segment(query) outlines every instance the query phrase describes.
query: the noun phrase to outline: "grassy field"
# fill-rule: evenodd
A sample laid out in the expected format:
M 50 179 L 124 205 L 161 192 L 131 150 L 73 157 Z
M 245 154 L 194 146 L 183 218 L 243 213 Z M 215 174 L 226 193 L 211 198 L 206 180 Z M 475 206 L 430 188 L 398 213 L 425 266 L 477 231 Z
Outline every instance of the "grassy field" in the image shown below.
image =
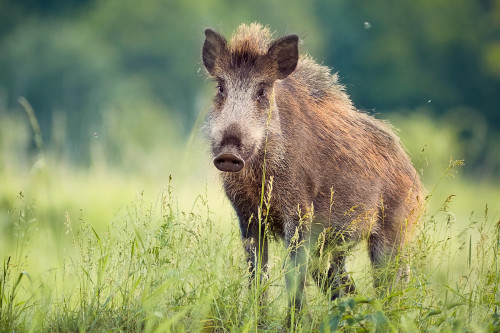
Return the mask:
M 23 136 L 28 137 L 25 123 L 12 120 L 0 133 L 0 185 L 0 332 L 128 331 L 166 332 L 219 331 L 287 331 L 285 319 L 287 313 L 283 263 L 287 255 L 280 242 L 271 242 L 269 279 L 262 285 L 248 289 L 248 274 L 235 216 L 223 193 L 203 141 L 196 135 L 186 143 L 174 142 L 161 143 L 159 130 L 146 148 L 125 144 L 131 151 L 125 154 L 119 168 L 105 161 L 109 152 L 96 134 L 93 159 L 89 168 L 79 169 L 69 166 L 52 152 L 40 148 L 38 158 L 32 159 L 22 154 Z M 372 286 L 372 275 L 365 244 L 358 245 L 348 261 L 348 268 L 356 283 L 357 293 L 330 302 L 311 282 L 306 289 L 307 306 L 294 320 L 293 329 L 298 331 L 393 332 L 499 332 L 500 326 L 500 188 L 493 180 L 473 180 L 459 175 L 460 163 L 449 156 L 460 157 L 453 138 L 446 129 L 425 118 L 409 118 L 393 119 L 418 168 L 423 170 L 423 177 L 429 197 L 427 211 L 408 251 L 412 271 L 410 282 L 385 293 L 377 293 Z M 266 302 L 261 304 L 258 299 L 264 291 L 267 295 Z M 425 142 L 432 132 L 433 143 Z

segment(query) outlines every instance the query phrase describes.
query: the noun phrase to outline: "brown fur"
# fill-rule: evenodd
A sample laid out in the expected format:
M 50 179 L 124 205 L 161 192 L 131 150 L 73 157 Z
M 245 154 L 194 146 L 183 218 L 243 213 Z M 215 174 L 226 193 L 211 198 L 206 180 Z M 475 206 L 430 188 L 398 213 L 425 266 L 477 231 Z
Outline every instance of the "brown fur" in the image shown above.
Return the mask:
M 208 31 L 203 54 L 203 59 L 208 71 L 223 87 L 224 92 L 217 95 L 207 125 L 214 155 L 229 148 L 240 153 L 246 164 L 240 172 L 221 172 L 227 195 L 237 213 L 246 250 L 252 267 L 256 265 L 259 240 L 263 251 L 261 259 L 264 267 L 267 261 L 267 242 L 259 233 L 257 214 L 261 199 L 264 158 L 266 183 L 273 179 L 272 199 L 268 216 L 269 229 L 291 249 L 291 267 L 303 262 L 305 255 L 301 246 L 294 246 L 312 237 L 312 246 L 320 234 L 324 242 L 319 247 L 350 244 L 367 237 L 371 261 L 376 268 L 382 266 L 388 258 L 393 258 L 404 245 L 419 216 L 423 201 L 420 180 L 397 136 L 393 132 L 388 124 L 355 109 L 344 88 L 326 66 L 319 65 L 307 56 L 300 56 L 292 73 L 279 81 L 283 65 L 289 72 L 289 63 L 279 61 L 293 59 L 292 39 L 287 40 L 281 54 L 268 51 L 279 42 L 273 43 L 269 30 L 257 24 L 240 26 L 229 43 Z M 335 298 L 343 290 L 348 292 L 354 290 L 353 284 L 344 273 L 344 250 L 336 250 L 325 273 Z M 300 307 L 305 275 L 303 267 L 294 277 L 287 273 L 287 282 L 296 306 Z M 266 104 L 251 95 L 262 86 L 267 89 Z M 299 226 L 302 216 L 308 212 L 314 216 L 307 226 Z M 317 268 L 312 274 L 319 280 L 321 268 Z

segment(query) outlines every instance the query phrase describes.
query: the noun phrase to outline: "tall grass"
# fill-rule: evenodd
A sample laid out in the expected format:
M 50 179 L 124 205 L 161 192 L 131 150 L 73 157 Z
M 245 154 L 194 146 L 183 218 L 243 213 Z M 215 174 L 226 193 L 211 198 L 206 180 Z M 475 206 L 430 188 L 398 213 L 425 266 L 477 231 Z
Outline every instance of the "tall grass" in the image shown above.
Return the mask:
M 197 196 L 190 210 L 179 210 L 174 188 L 170 185 L 149 203 L 141 194 L 117 215 L 104 231 L 99 232 L 87 222 L 84 214 L 75 217 L 65 214 L 65 232 L 71 240 L 71 250 L 63 256 L 62 265 L 33 280 L 23 269 L 29 259 L 26 255 L 31 235 L 39 231 L 32 226 L 36 223 L 36 209 L 19 196 L 18 211 L 14 214 L 17 238 L 15 255 L 4 259 L 0 284 L 0 327 L 2 331 L 144 331 L 151 332 L 180 331 L 286 331 L 286 293 L 283 283 L 285 254 L 280 245 L 273 243 L 269 265 L 269 278 L 255 288 L 248 288 L 248 273 L 236 223 L 215 223 L 207 192 Z M 451 195 L 439 209 L 424 218 L 422 227 L 409 250 L 412 272 L 410 282 L 380 297 L 371 286 L 371 270 L 356 265 L 357 258 L 368 255 L 363 247 L 358 247 L 355 257 L 350 259 L 351 274 L 369 282 L 358 283 L 358 293 L 330 301 L 312 283 L 307 286 L 307 305 L 294 327 L 299 331 L 409 331 L 496 331 L 500 330 L 499 293 L 500 226 L 497 211 L 493 216 L 487 207 L 480 215 L 472 214 L 468 225 L 457 233 L 452 230 L 458 226 L 449 208 L 452 199 Z M 260 302 L 262 292 L 266 293 L 266 303 Z

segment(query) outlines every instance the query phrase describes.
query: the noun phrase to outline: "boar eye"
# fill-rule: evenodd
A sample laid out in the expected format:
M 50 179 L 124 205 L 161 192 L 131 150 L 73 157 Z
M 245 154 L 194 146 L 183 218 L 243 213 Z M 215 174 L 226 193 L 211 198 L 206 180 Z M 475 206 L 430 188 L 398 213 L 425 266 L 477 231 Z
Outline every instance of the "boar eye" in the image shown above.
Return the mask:
M 222 84 L 218 84 L 217 87 L 217 93 L 222 96 L 223 95 L 224 95 L 225 90 L 223 85 Z
M 217 85 L 216 87 L 217 91 L 217 95 L 223 97 L 225 94 L 225 85 L 223 80 L 217 80 Z
M 264 88 L 259 88 L 258 92 L 257 93 L 257 99 L 260 100 L 261 100 L 261 99 L 266 97 L 266 89 Z

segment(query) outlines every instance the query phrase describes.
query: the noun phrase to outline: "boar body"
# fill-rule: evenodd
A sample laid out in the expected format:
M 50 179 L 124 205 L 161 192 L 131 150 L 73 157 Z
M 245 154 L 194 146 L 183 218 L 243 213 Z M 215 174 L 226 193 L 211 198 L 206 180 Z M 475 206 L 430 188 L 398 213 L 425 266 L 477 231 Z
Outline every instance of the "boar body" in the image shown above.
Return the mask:
M 355 109 L 341 84 L 328 68 L 317 64 L 307 56 L 298 57 L 297 36 L 286 36 L 271 43 L 269 31 L 258 24 L 240 27 L 229 44 L 221 35 L 207 29 L 203 55 L 204 64 L 209 73 L 218 83 L 218 91 L 206 127 L 211 140 L 215 165 L 220 169 L 225 191 L 237 214 L 244 244 L 252 273 L 259 260 L 265 271 L 267 260 L 267 239 L 262 232 L 266 230 L 283 240 L 290 254 L 286 283 L 294 306 L 300 308 L 303 295 L 307 257 L 305 249 L 330 248 L 330 261 L 326 268 L 312 266 L 310 270 L 323 289 L 330 290 L 333 298 L 355 289 L 344 269 L 344 258 L 349 247 L 364 238 L 368 240 L 369 254 L 374 267 L 380 267 L 399 254 L 416 222 L 422 205 L 422 191 L 419 178 L 398 138 L 388 124 Z M 258 218 L 264 181 L 269 184 L 272 178 L 271 204 L 264 220 Z M 259 221 L 267 221 L 267 226 L 259 225 Z

